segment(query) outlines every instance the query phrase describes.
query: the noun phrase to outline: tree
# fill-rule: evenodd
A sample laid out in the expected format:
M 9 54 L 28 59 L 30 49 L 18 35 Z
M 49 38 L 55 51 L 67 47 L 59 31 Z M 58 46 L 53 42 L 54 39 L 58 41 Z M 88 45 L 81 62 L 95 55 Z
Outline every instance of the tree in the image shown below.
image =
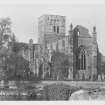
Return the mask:
M 70 64 L 68 60 L 68 58 L 65 58 L 63 62 L 61 63 L 63 71 L 62 69 L 62 73 L 64 74 L 64 77 L 68 77 L 68 72 L 69 74 L 68 68 L 69 70 L 69 64 Z M 65 57 L 66 57 L 66 56 L 65 55 Z
M 4 18 L 0 19 L 0 43 L 2 46 L 2 43 L 8 40 L 9 40 L 10 37 L 12 32 L 11 29 L 11 19 L 9 18 Z
M 12 46 L 12 50 L 15 55 L 16 56 L 20 50 L 20 47 L 19 47 L 17 42 L 13 42 Z
M 59 80 L 63 80 L 68 77 L 68 75 L 69 63 L 68 56 L 63 53 L 58 52 L 54 52 L 52 56 L 51 62 L 52 64 L 52 78 L 55 79 Z
M 13 79 L 13 78 L 17 79 L 15 78 L 19 79 L 19 78 L 23 79 L 27 77 L 28 76 L 29 68 L 29 62 L 22 57 L 23 56 L 18 56 L 18 52 L 20 51 L 20 46 L 18 46 L 18 42 L 17 42 L 15 34 L 13 33 L 11 29 L 11 25 L 12 23 L 10 18 L 4 18 L 0 19 L 0 47 L 1 45 L 0 52 L 0 57 L 2 54 L 3 58 L 4 56 L 6 60 L 5 61 L 5 66 L 6 72 L 5 72 L 8 80 L 9 79 Z M 4 52 L 4 48 L 5 47 L 1 46 L 7 42 L 11 42 L 7 44 L 11 47 L 13 48 L 11 49 L 6 49 L 8 50 L 12 50 L 10 51 L 6 51 L 6 52 L 1 54 L 1 52 Z M 12 52 L 11 53 L 11 54 L 8 53 Z
M 16 37 L 14 33 L 13 32 L 10 38 L 12 43 L 18 42 L 17 41 Z
M 43 65 L 42 61 L 39 65 L 39 79 L 42 79 L 43 69 Z
M 26 79 L 28 78 L 28 72 L 30 72 L 29 67 L 29 62 L 22 57 L 21 56 L 17 56 L 16 59 L 16 75 L 18 78 L 19 80 L 19 78 Z
M 21 80 L 28 79 L 28 73 L 30 72 L 29 69 L 29 62 L 26 60 L 21 56 L 17 56 L 11 55 L 11 57 L 10 55 L 8 59 L 7 57 L 6 63 L 8 66 L 6 67 L 8 67 L 7 71 L 6 75 L 7 74 L 8 79 L 17 80 Z

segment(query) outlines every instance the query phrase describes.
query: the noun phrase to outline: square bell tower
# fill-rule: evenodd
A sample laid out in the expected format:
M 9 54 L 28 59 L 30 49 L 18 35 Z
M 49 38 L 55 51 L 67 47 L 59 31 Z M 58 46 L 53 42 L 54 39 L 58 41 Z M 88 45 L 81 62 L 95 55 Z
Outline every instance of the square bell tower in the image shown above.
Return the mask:
M 50 43 L 51 43 L 59 39 L 59 37 L 64 37 L 65 35 L 65 25 L 66 21 L 65 16 L 55 15 L 41 15 L 43 16 L 39 17 L 38 25 L 38 29 L 39 39 L 38 38 L 39 44 L 41 44 L 43 50 L 45 51 L 46 49 L 47 44 Z

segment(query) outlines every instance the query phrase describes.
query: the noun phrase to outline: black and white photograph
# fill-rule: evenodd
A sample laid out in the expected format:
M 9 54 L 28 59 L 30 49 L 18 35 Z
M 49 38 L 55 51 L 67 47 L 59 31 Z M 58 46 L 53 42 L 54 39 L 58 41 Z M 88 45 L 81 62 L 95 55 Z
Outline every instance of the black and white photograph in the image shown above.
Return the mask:
M 105 100 L 105 3 L 97 2 L 92 2 L 87 3 L 83 2 L 74 2 L 72 0 L 68 3 L 64 0 L 57 2 L 55 0 L 51 2 L 36 2 L 26 2 L 22 0 L 18 3 L 16 3 L 12 0 L 11 2 L 3 0 L 6 2 L 0 2 L 0 101 L 59 101 L 94 100 Z

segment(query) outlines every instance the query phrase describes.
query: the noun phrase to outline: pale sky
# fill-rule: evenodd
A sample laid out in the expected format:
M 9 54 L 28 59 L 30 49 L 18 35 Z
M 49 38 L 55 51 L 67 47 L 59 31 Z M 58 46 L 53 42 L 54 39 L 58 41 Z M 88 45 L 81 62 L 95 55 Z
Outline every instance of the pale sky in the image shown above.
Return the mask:
M 22 3 L 18 4 L 12 4 L 8 3 L 10 4 L 0 4 L 0 17 L 10 17 L 12 21 L 12 27 L 13 31 L 18 39 L 20 41 L 24 42 L 28 42 L 29 39 L 32 38 L 36 44 L 38 37 L 38 26 L 37 28 L 38 22 L 38 17 L 39 17 L 44 14 L 50 14 L 61 15 L 66 16 L 66 28 L 68 33 L 69 25 L 72 21 L 73 26 L 80 25 L 82 25 L 88 28 L 90 32 L 91 35 L 92 31 L 92 27 L 95 25 L 97 29 L 97 38 L 100 51 L 105 55 L 105 4 L 57 4 L 46 4 L 48 3 L 40 4 L 26 4 Z M 66 34 L 68 34 L 67 32 Z

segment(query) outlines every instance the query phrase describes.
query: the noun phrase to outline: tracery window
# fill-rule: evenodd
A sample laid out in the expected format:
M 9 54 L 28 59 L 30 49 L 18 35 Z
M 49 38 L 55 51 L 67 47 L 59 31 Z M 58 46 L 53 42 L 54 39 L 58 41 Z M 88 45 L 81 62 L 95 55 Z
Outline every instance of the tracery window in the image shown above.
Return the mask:
M 79 61 L 78 59 L 79 66 L 79 70 L 86 70 L 86 52 L 84 48 L 81 48 L 79 54 Z

